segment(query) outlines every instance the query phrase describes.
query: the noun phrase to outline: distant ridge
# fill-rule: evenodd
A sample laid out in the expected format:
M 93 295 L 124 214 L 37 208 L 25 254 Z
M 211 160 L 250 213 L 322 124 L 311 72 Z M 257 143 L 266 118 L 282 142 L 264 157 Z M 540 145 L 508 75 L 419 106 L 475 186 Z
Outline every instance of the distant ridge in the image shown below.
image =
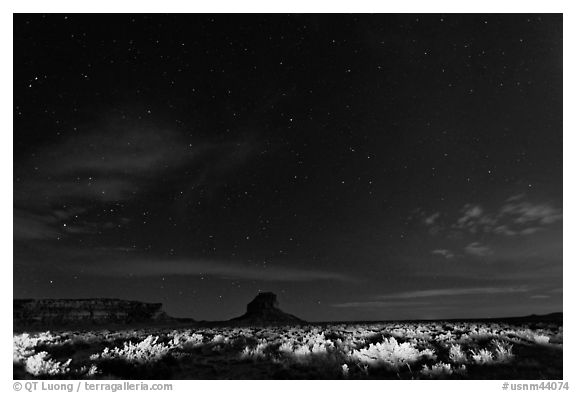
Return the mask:
M 429 322 L 501 322 L 519 324 L 563 323 L 563 311 L 541 315 L 534 314 L 525 316 L 482 318 L 452 318 L 429 320 L 424 319 L 398 320 L 321 321 L 308 322 L 283 311 L 279 307 L 276 294 L 269 292 L 261 292 L 247 306 L 246 312 L 239 317 L 224 321 L 196 321 L 191 318 L 178 318 L 169 316 L 164 310 L 162 303 L 151 303 L 113 298 L 53 299 L 13 299 L 13 326 L 15 330 L 29 329 L 81 328 L 98 327 L 102 328 L 119 327 L 126 325 L 142 327 L 151 326 L 182 326 L 182 324 L 191 324 L 195 326 L 231 326 L 297 325 L 306 324 L 325 325 L 343 323 Z
M 91 298 L 87 299 L 13 299 L 13 317 L 14 327 L 23 326 L 39 326 L 43 327 L 77 325 L 91 325 L 155 323 L 182 321 L 182 319 L 172 318 L 164 311 L 162 303 L 148 303 L 144 302 L 111 298 Z M 189 318 L 185 321 L 194 321 Z

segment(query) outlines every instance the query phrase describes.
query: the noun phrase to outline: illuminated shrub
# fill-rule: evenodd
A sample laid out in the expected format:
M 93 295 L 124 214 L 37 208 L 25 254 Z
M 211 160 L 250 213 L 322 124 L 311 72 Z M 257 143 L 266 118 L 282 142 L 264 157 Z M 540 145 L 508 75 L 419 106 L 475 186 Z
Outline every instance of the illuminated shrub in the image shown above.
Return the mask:
M 157 343 L 159 337 L 150 336 L 136 344 L 129 342 L 124 343 L 124 348 L 112 348 L 114 349 L 105 348 L 101 354 L 95 354 L 90 357 L 91 360 L 122 359 L 129 362 L 142 364 L 146 363 L 155 362 L 167 355 L 171 348 L 171 347 L 161 343 Z
M 499 362 L 507 362 L 511 360 L 514 356 L 512 352 L 512 346 L 511 344 L 507 344 L 501 341 L 495 340 L 493 340 L 492 344 L 494 345 L 495 349 L 494 353 L 495 357 L 495 360 Z
M 494 359 L 490 350 L 485 349 L 481 349 L 478 351 L 471 350 L 472 357 L 475 363 L 480 364 L 488 364 L 493 363 Z
M 466 363 L 467 361 L 467 357 L 465 353 L 462 349 L 460 344 L 452 344 L 449 350 L 449 357 L 452 362 L 457 363 Z
M 72 360 L 72 358 L 62 364 L 53 360 L 49 357 L 48 353 L 43 351 L 31 356 L 26 359 L 25 364 L 25 370 L 29 373 L 35 376 L 56 375 L 60 375 L 68 373 L 70 370 L 69 366 Z
M 397 369 L 403 365 L 413 363 L 417 361 L 423 356 L 430 356 L 433 351 L 422 352 L 417 349 L 407 342 L 400 344 L 392 337 L 385 340 L 381 343 L 371 344 L 366 348 L 353 351 L 350 356 L 353 359 L 371 366 L 384 366 L 390 368 Z

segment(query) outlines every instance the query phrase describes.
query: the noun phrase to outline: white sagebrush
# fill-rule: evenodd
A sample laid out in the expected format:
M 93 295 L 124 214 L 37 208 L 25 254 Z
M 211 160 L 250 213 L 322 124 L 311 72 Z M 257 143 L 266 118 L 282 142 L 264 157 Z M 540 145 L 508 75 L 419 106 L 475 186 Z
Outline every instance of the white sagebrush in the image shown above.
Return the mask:
M 217 334 L 212 338 L 211 342 L 214 344 L 226 344 L 230 342 L 230 341 L 229 337 L 227 337 L 221 334 Z
M 494 359 L 490 350 L 485 349 L 481 349 L 478 351 L 471 350 L 471 352 L 473 360 L 478 364 L 488 364 L 493 363 Z
M 132 363 L 139 363 L 141 364 L 154 362 L 159 360 L 170 352 L 171 347 L 162 343 L 157 343 L 159 337 L 150 335 L 142 341 L 136 344 L 129 342 L 124 343 L 124 348 L 112 348 L 114 349 L 105 348 L 101 354 L 95 354 L 89 357 L 91 360 L 112 359 L 123 359 Z
M 254 359 L 265 358 L 266 356 L 264 352 L 268 347 L 268 342 L 267 344 L 266 340 L 262 340 L 254 347 L 253 348 L 249 347 L 245 347 L 241 354 L 242 359 L 243 358 L 252 358 Z
M 430 378 L 445 378 L 450 376 L 454 374 L 458 374 L 462 375 L 466 373 L 466 366 L 462 365 L 459 367 L 454 367 L 448 363 L 439 362 L 429 367 L 425 364 L 420 371 L 423 376 Z
M 203 344 L 204 338 L 202 334 L 197 333 L 193 333 L 189 330 L 182 332 L 175 331 L 173 334 L 173 338 L 170 342 L 170 345 L 176 348 L 183 349 L 194 348 L 199 346 Z
M 533 341 L 538 344 L 548 344 L 550 340 L 550 337 L 540 334 L 534 334 L 533 337 Z
M 430 356 L 434 352 L 431 350 L 426 352 L 422 352 L 407 342 L 399 344 L 395 338 L 391 337 L 380 343 L 370 344 L 368 348 L 364 348 L 359 350 L 355 350 L 349 355 L 352 359 L 368 365 L 376 366 L 381 365 L 396 369 L 403 365 L 415 362 L 423 356 Z
M 428 377 L 435 377 L 437 378 L 451 375 L 453 372 L 451 364 L 447 364 L 442 362 L 438 362 L 430 367 L 424 365 L 421 371 L 421 374 Z
M 13 363 L 21 363 L 31 356 L 35 354 L 35 348 L 40 345 L 47 344 L 52 344 L 57 345 L 62 343 L 59 335 L 53 335 L 50 331 L 46 331 L 31 335 L 28 333 L 17 334 L 13 336 Z
M 13 340 L 13 363 L 20 363 L 24 361 L 35 353 L 34 349 L 38 343 L 38 339 L 30 336 L 27 332 L 19 335 L 14 335 Z
M 512 352 L 512 345 L 498 340 L 493 340 L 492 343 L 495 348 L 494 355 L 496 361 L 501 362 L 507 362 L 511 360 L 514 356 Z
M 457 363 L 466 363 L 467 361 L 467 357 L 465 353 L 462 349 L 460 344 L 453 344 L 450 346 L 449 353 L 449 357 L 452 362 Z
M 307 356 L 311 354 L 310 348 L 306 345 L 302 345 L 293 349 L 293 355 L 296 357 L 303 357 Z
M 70 359 L 64 363 L 62 363 L 52 360 L 47 352 L 42 351 L 27 358 L 25 362 L 25 370 L 29 373 L 35 376 L 52 375 L 60 375 L 68 373 L 70 369 L 69 366 L 72 360 Z
M 294 349 L 294 342 L 292 339 L 288 339 L 288 340 L 282 342 L 277 351 L 288 354 L 292 354 Z

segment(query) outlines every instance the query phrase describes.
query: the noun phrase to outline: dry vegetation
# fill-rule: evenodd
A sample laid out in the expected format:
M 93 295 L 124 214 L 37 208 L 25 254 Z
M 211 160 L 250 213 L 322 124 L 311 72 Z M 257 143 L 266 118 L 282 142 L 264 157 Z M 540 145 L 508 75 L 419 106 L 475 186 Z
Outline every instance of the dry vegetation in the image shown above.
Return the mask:
M 517 326 L 500 323 L 473 323 L 432 322 L 418 323 L 333 324 L 320 326 L 244 328 L 234 327 L 202 327 L 187 329 L 150 329 L 111 331 L 22 333 L 14 335 L 14 378 L 33 378 L 114 379 L 118 378 L 151 379 L 361 379 L 365 378 L 388 379 L 428 379 L 432 378 L 479 379 L 562 379 L 562 327 L 554 324 L 541 324 L 537 326 Z

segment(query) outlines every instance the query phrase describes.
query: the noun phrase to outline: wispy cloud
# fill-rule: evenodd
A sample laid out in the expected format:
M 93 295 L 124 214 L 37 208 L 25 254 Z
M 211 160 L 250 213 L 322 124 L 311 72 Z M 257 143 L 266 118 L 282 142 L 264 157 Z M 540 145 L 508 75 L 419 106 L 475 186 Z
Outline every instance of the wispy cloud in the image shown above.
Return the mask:
M 71 202 L 79 199 L 99 201 L 118 201 L 133 197 L 152 181 L 166 172 L 182 166 L 195 166 L 196 177 L 192 181 L 203 181 L 206 177 L 206 171 L 216 171 L 236 166 L 248 156 L 251 149 L 247 143 L 215 143 L 205 140 L 196 140 L 186 139 L 181 135 L 166 130 L 149 128 L 118 128 L 110 127 L 110 129 L 73 136 L 59 143 L 48 146 L 36 153 L 26 161 L 18 164 L 16 169 L 15 200 L 22 205 L 44 206 L 56 203 Z
M 491 248 L 478 242 L 475 242 L 468 244 L 464 249 L 465 252 L 470 255 L 477 257 L 485 257 L 493 254 L 493 252 Z
M 438 304 L 436 298 L 445 297 L 454 297 L 480 295 L 490 295 L 505 294 L 524 293 L 530 290 L 525 286 L 517 287 L 480 287 L 458 288 L 446 288 L 401 292 L 381 295 L 369 300 L 338 303 L 332 305 L 333 307 L 344 308 L 375 308 L 398 307 L 408 307 L 434 305 Z M 419 299 L 434 299 L 431 301 L 422 301 Z
M 561 210 L 556 208 L 550 204 L 543 203 L 541 204 L 536 204 L 525 201 L 521 202 L 508 203 L 501 208 L 502 215 L 509 216 L 515 224 L 547 225 L 557 222 L 562 220 L 562 214 Z
M 14 240 L 31 240 L 56 239 L 58 235 L 58 231 L 54 228 L 59 220 L 55 216 L 38 214 L 15 209 L 13 220 L 13 232 Z
M 463 206 L 458 217 L 453 222 L 451 226 L 453 230 L 474 235 L 487 234 L 501 235 L 510 237 L 515 236 L 528 236 L 544 230 L 550 225 L 562 220 L 562 210 L 549 203 L 536 203 L 525 200 L 526 196 L 523 194 L 509 197 L 502 206 L 495 209 L 488 210 L 477 204 L 467 204 Z
M 454 258 L 455 254 L 451 251 L 447 249 L 436 249 L 431 251 L 431 254 L 435 255 L 439 255 L 442 256 L 447 259 L 451 259 Z
M 131 258 L 133 259 L 114 261 L 113 263 L 92 263 L 88 266 L 83 265 L 82 269 L 96 275 L 110 276 L 128 275 L 133 277 L 164 276 L 174 275 L 183 276 L 187 275 L 196 276 L 213 276 L 221 278 L 259 280 L 264 281 L 323 281 L 356 282 L 356 278 L 351 276 L 334 272 L 282 266 L 269 266 L 265 267 L 244 264 L 239 262 L 212 261 L 191 259 L 181 260 L 176 260 L 141 258 Z M 106 268 L 103 268 L 102 264 L 106 264 Z
M 83 215 L 87 209 L 73 207 L 65 209 L 52 210 L 48 209 L 42 210 L 38 213 L 16 208 L 14 209 L 13 234 L 15 241 L 39 240 L 58 240 L 68 236 L 97 234 L 106 229 L 117 228 L 129 222 L 128 218 L 120 216 L 110 217 L 108 221 L 93 221 L 86 219 Z
M 461 211 L 461 215 L 452 227 L 458 229 L 467 231 L 473 234 L 484 232 L 490 232 L 497 221 L 494 216 L 486 212 L 480 205 L 466 204 Z
M 80 133 L 56 143 L 43 147 L 24 160 L 15 163 L 14 179 L 14 235 L 16 239 L 57 239 L 59 234 L 91 234 L 107 228 L 82 218 L 86 210 L 74 211 L 79 206 L 91 206 L 100 210 L 103 204 L 114 204 L 137 198 L 178 168 L 189 174 L 181 191 L 199 185 L 214 186 L 220 182 L 220 178 L 235 170 L 252 156 L 254 143 L 238 141 L 216 142 L 189 137 L 167 130 L 150 127 L 128 127 L 109 124 L 96 131 Z M 69 220 L 71 216 L 76 216 L 73 225 Z M 110 228 L 120 224 L 112 222 Z
M 518 286 L 516 287 L 479 287 L 457 288 L 446 288 L 412 291 L 381 295 L 377 297 L 380 300 L 407 299 L 422 298 L 437 297 L 452 296 L 475 295 L 482 295 L 501 294 L 512 293 L 527 292 L 529 289 L 525 286 Z
M 434 213 L 429 216 L 425 217 L 424 222 L 427 225 L 434 225 L 434 224 L 438 219 L 440 216 L 440 212 L 435 212 L 437 213 Z
M 497 227 L 492 231 L 496 234 L 508 236 L 529 235 L 542 231 L 545 228 L 539 227 L 530 227 L 519 229 L 512 229 L 507 225 L 501 225 Z
M 462 210 L 463 214 L 458 220 L 458 225 L 465 226 L 479 218 L 482 217 L 483 211 L 482 207 L 478 205 L 466 204 Z
M 331 307 L 342 308 L 383 308 L 404 307 L 423 306 L 427 306 L 432 304 L 429 302 L 397 301 L 395 302 L 386 301 L 361 301 L 357 302 L 348 302 L 332 304 Z

